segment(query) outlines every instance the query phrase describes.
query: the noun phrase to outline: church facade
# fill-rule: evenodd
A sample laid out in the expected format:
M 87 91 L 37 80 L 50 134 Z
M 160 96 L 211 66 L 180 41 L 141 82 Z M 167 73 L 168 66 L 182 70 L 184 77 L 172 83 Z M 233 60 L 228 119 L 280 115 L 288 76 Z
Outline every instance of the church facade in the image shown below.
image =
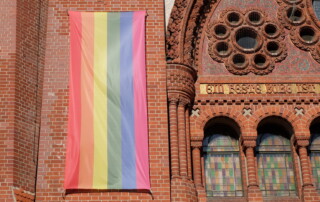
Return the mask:
M 319 3 L 315 0 L 185 0 L 165 1 L 75 0 L 3 0 L 0 4 L 0 93 L 0 198 L 4 201 L 226 201 L 320 201 L 320 38 Z M 150 176 L 151 190 L 67 190 L 63 189 L 68 123 L 69 73 L 69 22 L 68 11 L 113 12 L 146 10 L 146 57 Z

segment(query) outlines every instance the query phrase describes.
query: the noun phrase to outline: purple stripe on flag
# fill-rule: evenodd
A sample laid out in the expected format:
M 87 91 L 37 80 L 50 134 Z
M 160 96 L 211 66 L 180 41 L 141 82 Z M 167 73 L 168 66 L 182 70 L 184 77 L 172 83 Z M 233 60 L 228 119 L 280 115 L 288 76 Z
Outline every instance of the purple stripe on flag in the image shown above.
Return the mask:
M 131 12 L 122 12 L 120 18 L 120 57 L 126 59 L 121 59 L 120 64 L 120 96 L 121 118 L 122 152 L 122 189 L 136 189 L 136 156 L 135 151 L 134 108 L 134 101 L 132 98 L 134 97 L 133 86 L 133 61 L 132 57 L 133 47 L 132 29 L 133 13 Z

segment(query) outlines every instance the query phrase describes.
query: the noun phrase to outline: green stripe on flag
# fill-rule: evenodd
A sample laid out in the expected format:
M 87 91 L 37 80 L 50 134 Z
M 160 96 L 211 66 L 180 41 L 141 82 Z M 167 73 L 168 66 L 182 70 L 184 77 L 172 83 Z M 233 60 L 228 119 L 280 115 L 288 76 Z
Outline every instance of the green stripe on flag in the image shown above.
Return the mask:
M 107 120 L 108 128 L 108 189 L 118 189 L 122 188 L 121 169 L 121 160 L 122 156 L 121 151 L 121 120 L 120 97 L 120 13 L 108 13 L 108 25 L 107 30 L 108 40 L 107 44 L 108 48 L 107 61 L 107 92 L 108 122 Z

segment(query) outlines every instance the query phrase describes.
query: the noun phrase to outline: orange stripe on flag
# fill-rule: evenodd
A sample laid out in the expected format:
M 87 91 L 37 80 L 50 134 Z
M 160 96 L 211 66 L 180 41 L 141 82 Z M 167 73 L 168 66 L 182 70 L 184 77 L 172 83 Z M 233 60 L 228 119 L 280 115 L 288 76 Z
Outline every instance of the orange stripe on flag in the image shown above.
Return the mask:
M 81 111 L 82 113 L 81 122 L 80 162 L 79 179 L 79 187 L 88 189 L 92 188 L 93 178 L 94 152 L 94 142 L 93 109 L 94 83 L 93 73 L 94 63 L 94 13 L 82 13 L 83 16 L 82 21 L 82 47 L 87 47 L 82 49 L 82 55 L 81 62 L 82 66 L 81 77 Z

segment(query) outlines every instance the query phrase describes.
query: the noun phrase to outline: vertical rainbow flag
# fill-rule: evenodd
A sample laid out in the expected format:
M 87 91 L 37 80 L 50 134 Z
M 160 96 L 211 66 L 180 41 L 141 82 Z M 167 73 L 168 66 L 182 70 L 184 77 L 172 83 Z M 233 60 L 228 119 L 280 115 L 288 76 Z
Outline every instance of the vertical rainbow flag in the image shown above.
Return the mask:
M 145 56 L 145 11 L 132 12 L 109 13 L 103 12 L 69 12 L 70 20 L 70 89 L 68 135 L 64 189 L 150 189 L 149 174 L 146 87 Z

